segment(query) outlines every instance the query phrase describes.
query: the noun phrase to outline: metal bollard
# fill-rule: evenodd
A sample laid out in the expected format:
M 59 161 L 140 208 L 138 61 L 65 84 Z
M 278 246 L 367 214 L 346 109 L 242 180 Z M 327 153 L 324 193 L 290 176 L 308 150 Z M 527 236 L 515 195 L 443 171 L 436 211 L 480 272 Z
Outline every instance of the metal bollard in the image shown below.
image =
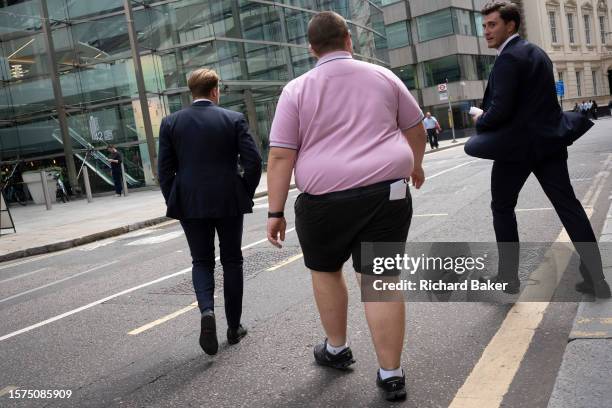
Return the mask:
M 47 173 L 43 170 L 40 172 L 41 176 L 41 180 L 43 193 L 47 210 L 51 210 L 52 208 L 51 198 L 50 193 L 48 189 L 47 177 Z
M 121 170 L 123 189 L 123 195 L 127 197 L 128 195 L 128 190 L 127 183 L 125 175 L 126 175 L 124 165 L 122 161 L 121 166 Z
M 93 201 L 89 178 L 88 174 L 88 170 L 87 166 L 83 166 L 83 178 L 87 199 L 88 203 L 90 203 Z

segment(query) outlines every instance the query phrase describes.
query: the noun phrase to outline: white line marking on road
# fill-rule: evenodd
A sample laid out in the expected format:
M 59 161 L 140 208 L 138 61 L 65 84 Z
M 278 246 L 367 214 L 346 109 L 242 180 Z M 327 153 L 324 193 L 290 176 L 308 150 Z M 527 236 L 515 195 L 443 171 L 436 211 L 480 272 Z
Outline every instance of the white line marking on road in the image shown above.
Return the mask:
M 303 258 L 303 252 L 299 254 L 289 258 L 282 262 L 266 270 L 268 272 L 274 271 L 292 263 L 293 262 Z
M 556 251 L 552 257 L 548 255 L 553 253 L 552 248 L 547 254 L 546 258 L 554 258 L 554 263 L 545 263 L 532 273 L 531 278 L 544 283 L 548 283 L 546 296 L 542 296 L 542 288 L 535 286 L 527 286 L 507 315 L 497 332 L 487 346 L 476 364 L 449 406 L 451 408 L 464 408 L 499 407 L 508 391 L 524 357 L 528 350 L 534 335 L 540 324 L 561 277 L 557 275 L 557 282 L 549 281 L 554 272 L 561 273 L 566 270 L 572 256 L 573 252 L 569 247 L 565 252 Z M 582 202 L 595 202 L 609 173 L 606 169 L 612 159 L 611 154 L 606 161 L 603 171 L 598 174 Z M 555 242 L 571 242 L 565 229 L 562 229 Z M 586 213 L 590 220 L 593 213 L 593 208 L 587 208 Z M 548 298 L 548 301 L 530 302 L 537 298 L 541 299 Z M 550 268 L 556 270 L 551 273 Z
M 138 290 L 189 272 L 193 269 L 189 267 L 172 274 L 164 276 L 155 280 L 133 287 L 80 307 L 32 325 L 5 335 L 0 338 L 0 342 L 49 324 L 91 308 L 118 297 L 131 293 Z M 266 238 L 242 247 L 242 251 L 268 241 Z M 292 228 L 285 231 L 289 233 L 296 229 Z M 221 258 L 217 256 L 215 260 L 219 260 Z
M 100 269 L 113 264 L 120 262 L 116 260 L 90 269 L 76 274 L 38 287 L 22 292 L 0 300 L 0 303 L 6 302 L 6 301 L 14 299 L 18 297 L 41 290 L 48 287 L 53 286 L 66 281 L 77 277 Z
M 426 175 L 425 181 L 426 180 L 427 181 L 447 173 L 451 171 L 455 170 L 473 163 L 481 160 L 477 159 L 476 160 L 472 160 L 468 162 L 464 163 L 442 171 L 433 175 L 429 176 Z
M 269 206 L 266 202 L 265 204 L 261 204 L 255 205 L 254 204 L 253 209 L 260 209 L 269 208 Z
M 37 257 L 24 260 L 13 263 L 6 265 L 0 266 L 0 270 L 22 265 L 28 263 L 35 261 L 40 260 L 54 256 L 61 254 L 71 249 L 67 250 L 61 251 L 49 254 L 43 255 Z
M 445 217 L 449 215 L 446 213 L 435 213 L 433 214 L 421 214 L 413 215 L 413 218 L 420 217 Z
M 547 211 L 554 210 L 554 208 L 550 207 L 544 207 L 542 208 L 536 208 L 520 209 L 516 209 L 515 212 L 525 212 L 542 211 Z
M 253 200 L 253 202 L 257 203 L 257 202 L 261 201 L 265 201 L 269 198 L 268 197 L 266 194 L 265 196 L 263 196 Z M 300 190 L 296 189 L 298 188 L 294 188 L 289 190 L 288 189 L 288 193 L 292 193 Z
M 198 307 L 197 301 L 186 307 L 168 315 L 157 320 L 140 327 L 129 332 L 128 335 L 137 335 L 154 327 L 162 324 L 181 315 L 194 309 Z
M 0 284 L 3 283 L 11 281 L 28 276 L 38 273 L 49 268 L 45 267 L 44 267 L 37 270 L 23 274 L 9 278 L 5 279 L 0 281 Z
M 87 245 L 81 247 L 77 247 L 78 250 L 83 251 L 92 251 L 105 246 L 115 243 L 118 240 L 114 239 L 108 239 L 110 240 L 101 241 L 97 242 Z
M 20 387 L 14 386 L 8 386 L 0 390 L 0 397 L 11 392 L 12 391 L 16 390 Z
M 185 233 L 181 230 L 175 231 L 157 236 L 144 238 L 127 243 L 126 246 L 133 246 L 150 245 L 157 244 L 172 240 L 177 238 L 183 235 Z

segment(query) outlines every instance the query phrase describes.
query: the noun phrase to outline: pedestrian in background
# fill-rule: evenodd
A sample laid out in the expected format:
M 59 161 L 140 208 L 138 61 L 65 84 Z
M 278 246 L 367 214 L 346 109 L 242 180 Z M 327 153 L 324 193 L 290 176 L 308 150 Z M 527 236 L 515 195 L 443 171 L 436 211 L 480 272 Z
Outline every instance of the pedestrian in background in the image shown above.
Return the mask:
M 396 242 L 404 249 L 412 216 L 412 202 L 406 179 L 411 177 L 414 186 L 419 189 L 425 180 L 422 163 L 425 147 L 423 115 L 416 101 L 399 78 L 386 68 L 353 59 L 351 35 L 346 21 L 335 12 L 320 12 L 313 17 L 308 26 L 308 38 L 312 52 L 318 60 L 316 67 L 285 85 L 280 97 L 271 129 L 268 168 L 269 207 L 268 240 L 278 248 L 285 237 L 286 222 L 283 213 L 293 170 L 298 189 L 302 192 L 295 202 L 296 230 L 303 253 L 306 267 L 310 269 L 314 293 L 326 339 L 314 347 L 314 358 L 318 364 L 344 370 L 355 362 L 347 340 L 348 293 L 342 270 L 344 264 L 351 256 L 356 273 L 366 273 L 361 264 L 361 242 Z M 366 315 L 379 365 L 376 382 L 387 400 L 405 399 L 405 374 L 401 367 L 401 355 L 404 341 L 405 307 L 403 300 L 386 302 L 364 302 Z
M 123 179 L 122 168 L 123 158 L 121 154 L 114 145 L 109 145 L 108 148 L 110 155 L 108 159 L 111 165 L 111 172 L 114 184 L 115 192 L 115 197 L 120 197 L 123 190 Z
M 428 140 L 430 144 L 431 149 L 439 148 L 438 139 L 438 135 L 441 130 L 441 126 L 435 117 L 430 114 L 432 113 L 427 112 L 423 121 L 427 134 Z
M 598 119 L 598 106 L 595 100 L 592 100 L 591 110 L 593 119 L 596 120 Z
M 519 237 L 515 209 L 520 191 L 531 173 L 535 175 L 556 211 L 581 258 L 580 272 L 584 280 L 576 285 L 576 291 L 593 294 L 599 298 L 610 298 L 610 289 L 604 277 L 601 257 L 596 238 L 585 210 L 576 196 L 570 181 L 567 163 L 568 154 L 565 140 L 555 135 L 551 129 L 558 129 L 563 115 L 557 99 L 552 62 L 543 50 L 521 38 L 518 33 L 521 21 L 520 10 L 516 4 L 506 1 L 492 1 L 485 4 L 482 10 L 484 32 L 489 48 L 496 48 L 498 55 L 487 86 L 483 103 L 484 113 L 474 116 L 477 132 L 496 142 L 495 148 L 499 153 L 492 166 L 491 184 L 493 223 L 497 241 L 500 245 L 498 275 L 493 279 L 498 283 L 507 283 L 505 293 L 518 293 L 520 288 L 518 273 L 519 261 Z M 470 153 L 468 143 L 466 152 Z
M 180 220 L 187 239 L 193 261 L 192 280 L 201 315 L 200 345 L 206 354 L 213 355 L 219 350 L 214 309 L 215 231 L 219 237 L 220 259 L 223 267 L 224 309 L 227 321 L 227 339 L 229 344 L 237 344 L 248 332 L 241 322 L 243 291 L 243 258 L 241 249 L 244 214 L 252 212 L 254 194 L 261 175 L 261 157 L 251 135 L 244 115 L 218 107 L 220 98 L 219 78 L 215 71 L 208 69 L 197 69 L 190 74 L 188 83 L 193 99 L 193 104 L 163 119 L 160 128 L 158 170 L 161 189 L 167 205 L 167 216 Z M 243 170 L 243 175 L 238 173 L 239 163 Z

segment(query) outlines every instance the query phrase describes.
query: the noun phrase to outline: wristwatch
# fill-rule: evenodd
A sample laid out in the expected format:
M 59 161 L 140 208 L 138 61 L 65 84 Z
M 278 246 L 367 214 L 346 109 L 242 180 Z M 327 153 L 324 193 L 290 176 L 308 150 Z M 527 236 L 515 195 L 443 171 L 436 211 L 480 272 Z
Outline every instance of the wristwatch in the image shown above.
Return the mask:
M 282 211 L 278 212 L 268 212 L 268 218 L 283 218 L 284 216 L 284 212 Z

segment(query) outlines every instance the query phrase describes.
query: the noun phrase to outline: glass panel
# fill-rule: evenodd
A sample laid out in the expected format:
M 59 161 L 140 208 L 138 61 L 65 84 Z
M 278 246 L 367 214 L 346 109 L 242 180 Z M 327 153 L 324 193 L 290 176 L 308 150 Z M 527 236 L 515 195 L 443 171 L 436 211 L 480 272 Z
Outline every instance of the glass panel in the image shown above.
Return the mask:
M 454 30 L 455 34 L 470 36 L 475 35 L 472 19 L 470 11 L 457 9 L 453 9 L 453 22 Z
M 446 9 L 423 16 L 417 17 L 417 24 L 419 36 L 419 40 L 422 42 L 454 34 L 451 9 Z
M 457 54 L 434 60 L 429 61 L 424 63 L 423 66 L 425 74 L 426 87 L 429 87 L 446 82 L 446 81 L 451 82 L 457 81 L 461 79 L 461 71 Z
M 416 72 L 415 67 L 411 65 L 405 66 L 393 69 L 393 71 L 404 83 L 408 89 L 416 89 L 417 87 Z
M 389 49 L 397 48 L 405 46 L 410 45 L 410 32 L 409 26 L 407 21 L 403 21 L 389 25 L 386 27 L 387 41 Z

